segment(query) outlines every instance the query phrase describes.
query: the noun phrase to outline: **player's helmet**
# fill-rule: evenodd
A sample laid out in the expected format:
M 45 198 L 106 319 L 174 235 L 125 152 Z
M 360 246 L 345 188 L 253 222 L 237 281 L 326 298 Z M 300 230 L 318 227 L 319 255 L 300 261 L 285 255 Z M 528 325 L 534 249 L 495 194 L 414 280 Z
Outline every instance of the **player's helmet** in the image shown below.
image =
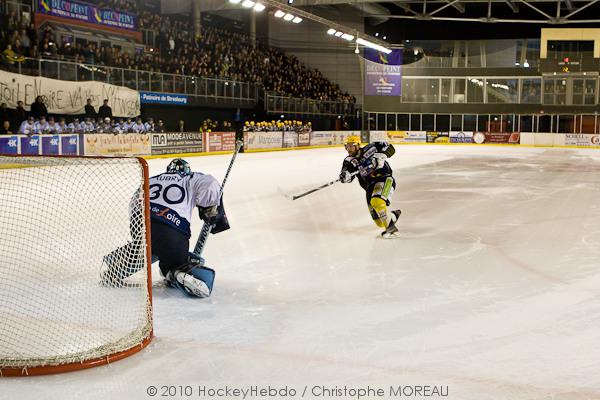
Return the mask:
M 347 137 L 345 143 L 346 145 L 351 144 L 355 144 L 360 146 L 361 142 L 361 138 L 359 136 L 355 135 L 352 135 Z
M 183 176 L 187 176 L 191 174 L 191 170 L 189 165 L 188 162 L 180 158 L 176 158 L 171 161 L 167 167 L 167 172 L 170 173 L 176 173 Z

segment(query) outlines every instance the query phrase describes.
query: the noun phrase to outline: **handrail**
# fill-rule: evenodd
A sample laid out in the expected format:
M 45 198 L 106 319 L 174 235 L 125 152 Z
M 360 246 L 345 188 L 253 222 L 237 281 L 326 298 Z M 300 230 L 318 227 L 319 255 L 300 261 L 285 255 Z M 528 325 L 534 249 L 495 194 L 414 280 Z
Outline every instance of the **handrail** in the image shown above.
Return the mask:
M 310 99 L 296 98 L 271 92 L 265 92 L 265 109 L 270 112 L 280 113 L 321 115 L 350 116 L 355 116 L 356 112 L 358 108 L 356 104 L 349 102 L 331 101 Z
M 193 96 L 204 97 L 257 101 L 256 84 L 220 78 L 203 77 L 123 68 L 94 64 L 90 64 L 44 58 L 26 58 L 23 62 L 10 65 L 4 65 L 3 69 L 21 74 L 37 76 L 70 81 L 100 81 L 141 91 L 184 94 Z
M 198 97 L 258 102 L 264 87 L 260 84 L 245 82 L 213 77 L 204 77 L 131 69 L 45 58 L 28 58 L 22 62 L 9 65 L 2 65 L 2 69 L 21 74 L 37 76 L 70 81 L 98 81 L 131 88 L 140 91 L 183 94 Z M 321 115 L 355 115 L 355 104 L 346 102 L 296 98 L 265 91 L 264 98 L 266 111 L 287 113 Z

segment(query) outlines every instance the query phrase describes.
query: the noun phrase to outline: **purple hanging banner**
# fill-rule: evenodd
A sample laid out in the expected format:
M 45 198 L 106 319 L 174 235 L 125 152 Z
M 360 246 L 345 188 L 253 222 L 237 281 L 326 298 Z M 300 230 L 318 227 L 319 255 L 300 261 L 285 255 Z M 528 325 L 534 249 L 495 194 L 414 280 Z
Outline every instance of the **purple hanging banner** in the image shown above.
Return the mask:
M 394 50 L 389 54 L 382 53 L 371 49 L 365 49 L 365 95 L 374 96 L 401 96 L 402 71 L 402 50 Z

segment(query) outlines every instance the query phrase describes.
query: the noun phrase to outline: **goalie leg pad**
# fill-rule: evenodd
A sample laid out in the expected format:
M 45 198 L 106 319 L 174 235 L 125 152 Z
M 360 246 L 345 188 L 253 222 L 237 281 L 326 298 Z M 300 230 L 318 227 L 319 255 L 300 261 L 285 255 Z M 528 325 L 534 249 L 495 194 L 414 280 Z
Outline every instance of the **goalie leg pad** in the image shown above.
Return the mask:
M 133 241 L 111 252 L 103 257 L 103 264 L 101 272 L 101 284 L 105 286 L 114 287 L 120 287 L 125 285 L 123 281 L 130 276 L 133 275 L 144 267 L 143 259 L 135 259 L 131 256 L 137 253 L 142 245 L 141 242 Z

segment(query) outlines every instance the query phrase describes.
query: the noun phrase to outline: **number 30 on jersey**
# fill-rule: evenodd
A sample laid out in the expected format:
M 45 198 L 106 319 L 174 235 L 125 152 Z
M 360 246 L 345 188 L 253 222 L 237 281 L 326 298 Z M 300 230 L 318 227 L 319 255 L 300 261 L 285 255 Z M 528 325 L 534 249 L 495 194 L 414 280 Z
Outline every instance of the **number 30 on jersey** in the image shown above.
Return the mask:
M 183 187 L 176 184 L 172 184 L 165 187 L 158 183 L 150 185 L 150 201 L 156 200 L 162 196 L 162 198 L 166 203 L 171 205 L 178 204 L 182 203 L 186 196 L 185 190 Z

